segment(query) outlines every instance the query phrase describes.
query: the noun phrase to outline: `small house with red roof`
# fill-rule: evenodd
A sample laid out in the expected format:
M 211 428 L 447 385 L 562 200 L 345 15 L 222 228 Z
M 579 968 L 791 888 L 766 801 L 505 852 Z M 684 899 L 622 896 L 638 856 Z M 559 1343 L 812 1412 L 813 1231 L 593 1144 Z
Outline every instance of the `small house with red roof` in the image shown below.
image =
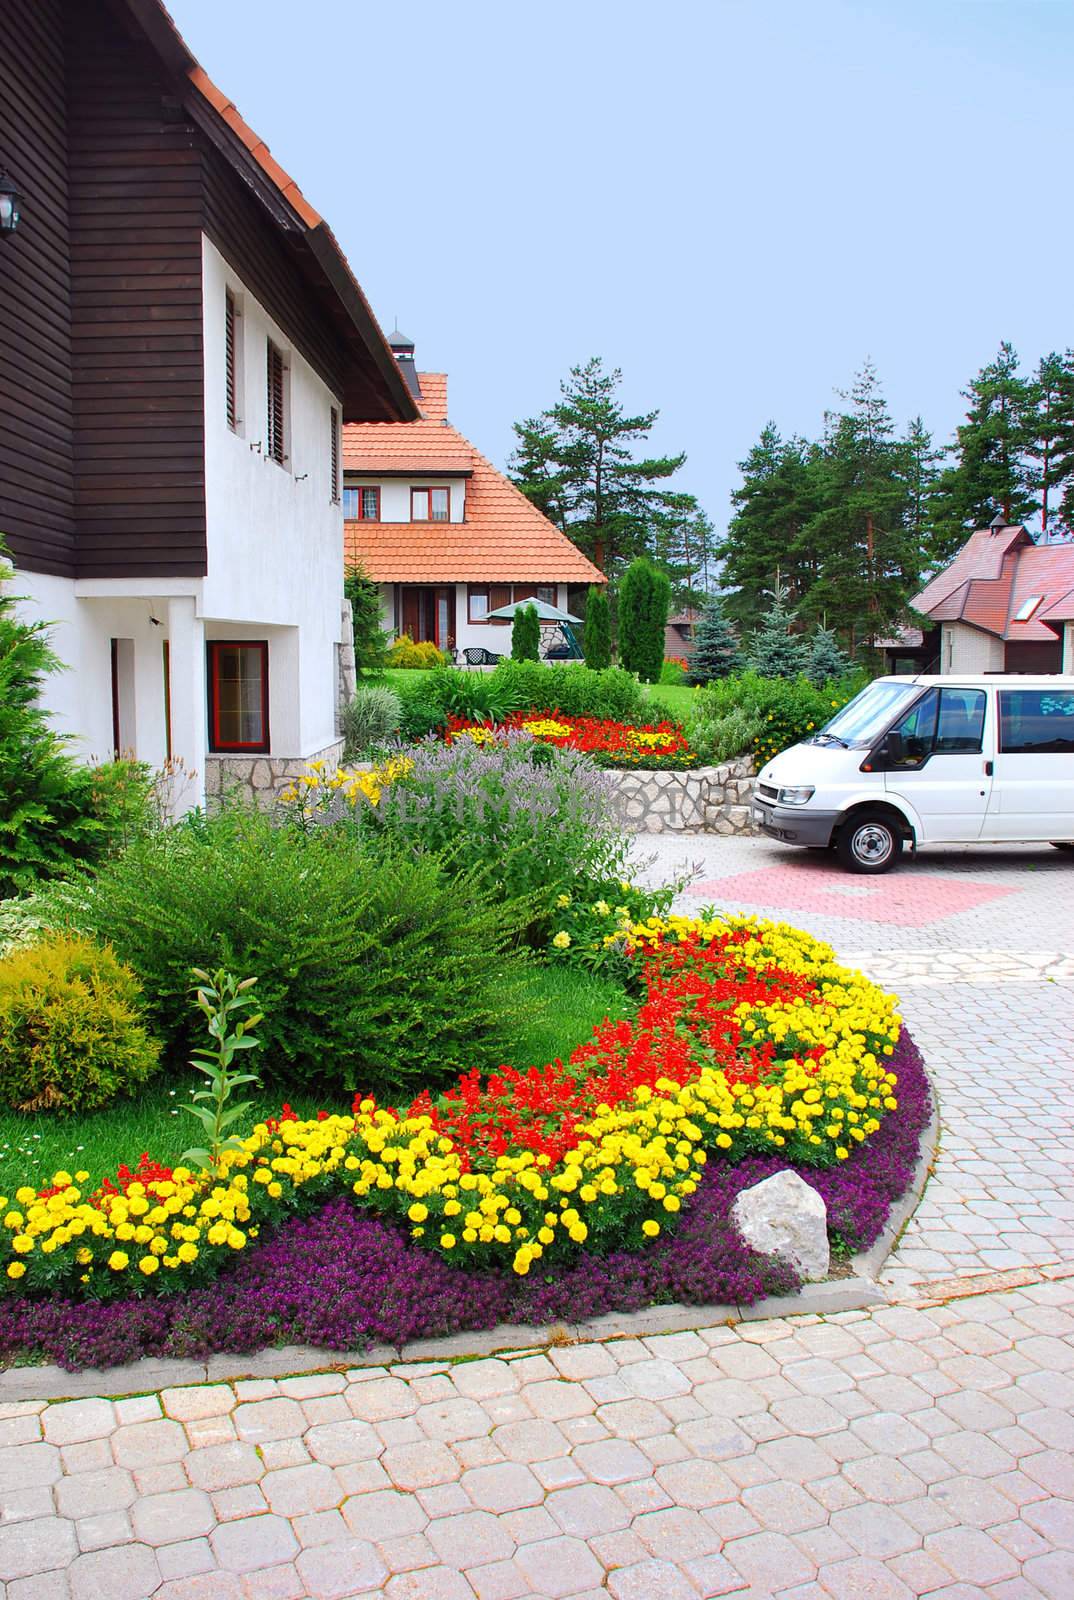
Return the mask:
M 505 622 L 490 619 L 491 613 L 515 600 L 538 598 L 567 611 L 569 587 L 603 583 L 603 573 L 449 422 L 446 374 L 416 371 L 413 342 L 396 330 L 388 340 L 420 415 L 412 422 L 352 422 L 343 427 L 345 558 L 349 567 L 360 564 L 381 589 L 385 627 L 394 636 L 406 634 L 416 642 L 430 641 L 446 652 L 482 647 L 495 654 L 506 653 Z
M 990 526 L 975 531 L 949 566 L 931 580 L 910 603 L 940 629 L 939 669 L 941 673 L 1074 673 L 1074 543 L 1035 543 L 1023 525 L 1006 525 L 998 515 Z

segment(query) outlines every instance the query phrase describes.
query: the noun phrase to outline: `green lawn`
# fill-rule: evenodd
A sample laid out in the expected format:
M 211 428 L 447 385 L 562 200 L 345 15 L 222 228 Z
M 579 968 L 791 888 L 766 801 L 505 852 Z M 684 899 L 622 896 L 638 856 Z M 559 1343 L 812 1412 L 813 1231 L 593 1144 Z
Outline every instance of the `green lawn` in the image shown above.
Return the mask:
M 116 1101 L 94 1113 L 73 1116 L 39 1113 L 0 1112 L 0 1193 L 9 1199 L 20 1184 L 42 1187 L 58 1169 L 89 1171 L 93 1184 L 113 1174 L 122 1161 L 134 1167 L 142 1151 L 173 1165 L 186 1148 L 202 1141 L 201 1126 L 179 1109 L 195 1087 L 195 1074 L 163 1072 L 158 1082 L 134 1099 Z M 541 1065 L 559 1056 L 566 1057 L 606 1015 L 624 1016 L 631 1005 L 620 986 L 571 968 L 542 966 L 537 971 L 533 1008 L 521 1032 L 505 1047 L 504 1060 L 520 1066 Z M 276 1090 L 254 1092 L 249 1124 L 280 1110 L 281 1100 L 288 1099 L 298 1115 L 312 1115 L 317 1109 L 342 1110 L 350 1106 L 347 1097 L 327 1097 Z

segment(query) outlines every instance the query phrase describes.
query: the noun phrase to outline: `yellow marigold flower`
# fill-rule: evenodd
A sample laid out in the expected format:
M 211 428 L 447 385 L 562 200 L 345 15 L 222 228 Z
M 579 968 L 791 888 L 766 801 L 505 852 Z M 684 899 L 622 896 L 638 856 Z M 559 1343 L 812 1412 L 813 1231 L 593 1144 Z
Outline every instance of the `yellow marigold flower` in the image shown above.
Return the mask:
M 456 1243 L 456 1236 L 449 1232 L 446 1232 L 440 1236 L 440 1245 L 444 1250 L 449 1250 L 453 1249 Z
M 652 1219 L 646 1219 L 642 1224 L 642 1231 L 644 1235 L 651 1238 L 656 1237 L 660 1231 L 660 1224 L 656 1221 Z
M 123 1251 L 116 1250 L 112 1252 L 108 1259 L 107 1264 L 110 1269 L 114 1271 L 122 1271 L 129 1265 L 129 1256 Z
M 571 903 L 571 896 L 567 893 L 562 893 L 557 896 L 556 904 L 557 908 L 563 909 L 568 907 Z
M 25 1264 L 21 1262 L 16 1261 L 9 1264 L 7 1270 L 7 1274 L 10 1278 L 15 1279 L 19 1278 L 25 1274 L 26 1270 Z
M 27 1186 L 22 1186 L 15 1191 L 15 1199 L 19 1205 L 24 1207 L 30 1205 L 38 1198 L 35 1190 Z
M 12 1247 L 17 1254 L 25 1254 L 31 1252 L 34 1248 L 34 1239 L 25 1233 L 16 1236 L 12 1242 Z
M 159 1270 L 159 1261 L 156 1256 L 148 1255 L 143 1257 L 138 1261 L 139 1270 L 147 1277 L 152 1275 Z
M 185 1242 L 179 1245 L 177 1253 L 179 1261 L 185 1264 L 191 1263 L 198 1257 L 198 1251 L 197 1246 L 189 1242 Z

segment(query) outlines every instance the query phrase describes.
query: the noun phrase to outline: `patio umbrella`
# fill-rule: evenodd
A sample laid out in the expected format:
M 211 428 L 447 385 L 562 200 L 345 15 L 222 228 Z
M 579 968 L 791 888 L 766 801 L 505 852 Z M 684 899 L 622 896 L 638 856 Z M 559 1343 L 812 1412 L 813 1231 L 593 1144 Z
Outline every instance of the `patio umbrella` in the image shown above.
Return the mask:
M 491 611 L 487 615 L 489 619 L 500 619 L 509 620 L 513 619 L 518 609 L 524 606 L 532 606 L 536 609 L 540 623 L 577 623 L 581 620 L 568 612 L 537 598 L 516 601 Z

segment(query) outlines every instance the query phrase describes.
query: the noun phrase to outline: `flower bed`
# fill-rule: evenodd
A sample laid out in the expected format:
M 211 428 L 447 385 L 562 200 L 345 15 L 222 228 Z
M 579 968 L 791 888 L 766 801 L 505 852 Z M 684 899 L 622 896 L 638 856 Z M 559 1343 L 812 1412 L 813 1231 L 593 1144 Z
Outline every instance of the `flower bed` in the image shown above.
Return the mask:
M 290 1218 L 273 1240 L 242 1256 L 214 1284 L 180 1295 L 125 1298 L 107 1303 L 10 1296 L 0 1302 L 0 1359 L 7 1362 L 33 1354 L 68 1368 L 107 1367 L 146 1356 L 202 1359 L 218 1351 L 245 1351 L 290 1342 L 352 1352 L 379 1341 L 398 1347 L 412 1340 L 526 1322 L 542 1326 L 663 1303 L 751 1305 L 766 1294 L 790 1292 L 798 1285 L 791 1269 L 777 1260 L 761 1258 L 744 1246 L 728 1220 L 736 1194 L 789 1163 L 779 1155 L 749 1156 L 736 1164 L 710 1162 L 677 1232 L 644 1250 L 584 1256 L 563 1271 L 520 1278 L 508 1271 L 459 1269 L 409 1239 L 401 1228 L 368 1217 L 338 1198 L 309 1218 Z M 890 1209 L 911 1182 L 930 1108 L 930 1093 L 920 1054 L 904 1030 L 890 1060 L 899 1085 L 899 1110 L 884 1118 L 878 1131 L 837 1167 L 799 1169 L 825 1200 L 834 1244 L 850 1251 L 866 1248 L 878 1237 Z
M 830 948 L 787 926 L 742 919 L 651 919 L 622 933 L 645 991 L 635 1020 L 604 1023 L 563 1062 L 523 1071 L 505 1067 L 485 1081 L 470 1073 L 438 1100 L 425 1093 L 399 1111 L 358 1096 L 350 1113 L 300 1121 L 287 1113 L 258 1125 L 239 1147 L 224 1151 L 217 1174 L 160 1169 L 85 1193 L 86 1175 L 59 1171 L 47 1191 L 20 1188 L 4 1213 L 0 1242 L 4 1288 L 101 1298 L 190 1288 L 218 1276 L 224 1263 L 289 1217 L 348 1194 L 366 1211 L 407 1230 L 412 1241 L 454 1263 L 527 1275 L 534 1263 L 559 1270 L 579 1257 L 639 1248 L 677 1225 L 684 1203 L 696 1193 L 710 1154 L 727 1161 L 773 1152 L 808 1166 L 836 1166 L 877 1133 L 897 1103 L 890 1061 L 900 1032 L 893 1001 L 861 976 L 836 966 Z
M 637 727 L 609 719 L 579 716 L 566 717 L 557 710 L 533 710 L 514 713 L 497 722 L 475 721 L 453 716 L 448 718 L 445 737 L 449 742 L 465 738 L 479 744 L 490 743 L 502 738 L 511 730 L 523 730 L 539 742 L 584 752 L 599 765 L 620 769 L 683 769 L 695 764 L 697 757 L 681 727 L 667 719 Z

